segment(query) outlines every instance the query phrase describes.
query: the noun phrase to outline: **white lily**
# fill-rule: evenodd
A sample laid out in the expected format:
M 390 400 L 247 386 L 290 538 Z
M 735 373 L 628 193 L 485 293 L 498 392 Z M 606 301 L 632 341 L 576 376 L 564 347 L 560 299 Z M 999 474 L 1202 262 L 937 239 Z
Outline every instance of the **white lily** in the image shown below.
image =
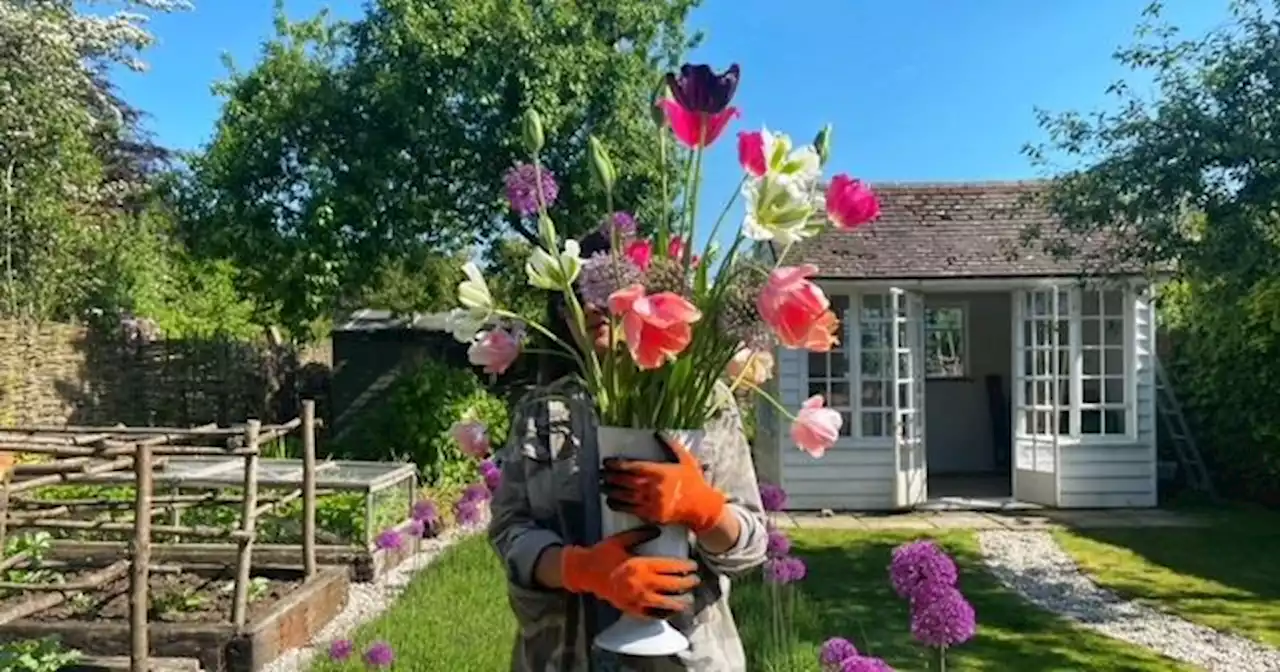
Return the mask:
M 809 144 L 793 150 L 793 143 L 788 135 L 771 133 L 767 128 L 762 128 L 763 150 L 768 163 L 767 177 L 775 177 L 784 182 L 789 182 L 807 186 L 817 181 L 821 173 L 821 159 L 817 151 Z
M 464 307 L 475 310 L 483 311 L 487 314 L 493 310 L 493 298 L 485 280 L 478 267 L 474 262 L 467 262 L 462 268 L 463 272 L 467 279 L 460 283 L 458 289 L 458 295 L 459 301 Z
M 795 181 L 786 179 L 782 176 L 768 175 L 744 185 L 743 192 L 746 202 L 746 213 L 743 226 L 743 234 L 752 240 L 763 241 L 773 240 L 783 245 L 789 245 L 802 239 L 811 237 L 821 229 L 812 223 L 815 210 L 811 194 L 803 185 Z
M 484 326 L 487 321 L 487 315 L 478 310 L 454 309 L 445 316 L 444 329 L 450 332 L 459 343 L 469 343 L 473 341 L 476 335 Z
M 556 257 L 541 247 L 535 249 L 526 263 L 525 269 L 531 286 L 552 291 L 568 291 L 579 275 L 582 263 L 579 244 L 572 239 L 564 242 L 564 250 Z

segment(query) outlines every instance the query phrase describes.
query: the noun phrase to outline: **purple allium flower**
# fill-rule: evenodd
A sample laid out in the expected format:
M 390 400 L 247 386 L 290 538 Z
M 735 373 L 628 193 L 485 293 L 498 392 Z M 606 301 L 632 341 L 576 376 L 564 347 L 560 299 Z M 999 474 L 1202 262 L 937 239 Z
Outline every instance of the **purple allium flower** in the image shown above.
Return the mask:
M 768 483 L 762 483 L 758 486 L 764 510 L 770 512 L 777 512 L 781 511 L 785 508 L 787 500 L 787 493 L 780 486 Z
M 466 502 L 477 502 L 487 500 L 491 497 L 490 489 L 481 483 L 474 483 L 467 486 L 462 495 L 461 501 Z
M 524 217 L 539 213 L 538 177 L 540 173 L 542 190 L 541 196 L 547 208 L 551 207 L 558 194 L 558 186 L 552 173 L 545 168 L 535 168 L 533 164 L 521 163 L 512 167 L 506 174 L 504 179 L 506 196 L 513 210 Z
M 331 641 L 328 651 L 328 654 L 331 660 L 338 662 L 346 661 L 350 657 L 354 650 L 354 646 L 351 640 L 343 639 Z
M 609 296 L 618 290 L 642 281 L 642 271 L 627 257 L 617 257 L 609 253 L 601 252 L 593 255 L 584 260 L 577 282 L 580 295 L 586 304 L 599 308 L 606 307 Z
M 819 661 L 824 670 L 838 670 L 840 663 L 847 659 L 859 655 L 856 647 L 846 639 L 838 637 L 834 637 L 825 641 L 820 648 Z
M 976 631 L 976 615 L 973 608 L 958 590 L 952 588 L 935 597 L 931 602 L 919 602 L 912 611 L 911 630 L 913 637 L 926 646 L 935 647 L 951 647 L 964 643 L 973 637 Z
M 609 215 L 606 215 L 602 220 L 600 227 L 600 232 L 606 236 L 611 236 L 615 230 L 620 238 L 625 239 L 634 236 L 637 230 L 637 225 L 635 217 L 630 213 L 623 211 L 616 211 Z
M 767 560 L 764 567 L 766 580 L 774 583 L 787 584 L 801 580 L 807 575 L 807 569 L 802 560 L 793 556 L 774 558 Z
M 786 534 L 779 530 L 775 529 L 771 529 L 768 533 L 767 548 L 767 555 L 770 557 L 779 557 L 786 556 L 790 551 L 791 547 L 791 543 Z
M 388 528 L 377 535 L 375 542 L 376 548 L 384 550 L 400 550 L 403 546 L 403 536 L 396 530 L 392 528 Z
M 365 664 L 375 668 L 384 667 L 390 667 L 394 661 L 395 656 L 392 648 L 388 642 L 379 641 L 372 644 L 363 656 Z
M 893 672 L 893 669 L 886 662 L 881 659 L 867 656 L 856 655 L 842 661 L 837 669 L 840 672 Z
M 501 482 L 501 472 L 495 469 L 496 470 L 485 472 L 483 473 L 484 483 L 488 490 L 492 493 L 496 492 Z
M 896 593 L 904 599 L 909 599 L 914 591 L 923 583 L 937 583 L 954 587 L 958 578 L 958 572 L 954 561 L 939 547 L 933 541 L 921 540 L 902 545 L 894 549 L 889 570 L 891 582 Z
M 474 500 L 463 500 L 458 502 L 455 508 L 455 517 L 458 523 L 463 526 L 471 526 L 479 523 L 482 517 L 482 513 L 479 504 L 481 502 Z
M 407 531 L 409 535 L 418 538 L 422 537 L 426 528 L 426 523 L 420 520 L 415 519 L 411 519 L 407 527 Z
M 434 502 L 430 500 L 420 500 L 414 503 L 412 511 L 412 518 L 423 522 L 427 524 L 435 523 L 438 519 L 438 513 L 437 508 Z

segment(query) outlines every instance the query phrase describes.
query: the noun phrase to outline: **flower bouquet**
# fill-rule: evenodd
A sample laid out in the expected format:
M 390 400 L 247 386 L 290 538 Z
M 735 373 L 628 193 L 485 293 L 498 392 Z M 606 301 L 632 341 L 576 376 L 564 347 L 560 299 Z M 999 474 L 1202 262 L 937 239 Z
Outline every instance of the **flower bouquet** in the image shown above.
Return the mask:
M 524 267 L 531 285 L 562 296 L 568 336 L 558 335 L 555 326 L 528 321 L 495 301 L 477 265 L 468 262 L 459 289 L 460 308 L 449 313 L 445 327 L 470 345 L 469 360 L 492 374 L 505 372 L 524 347 L 525 334 L 537 333 L 551 345 L 543 351 L 572 360 L 598 415 L 600 456 L 662 461 L 668 459 L 654 432 L 674 433 L 696 455 L 704 428 L 732 393 L 759 395 L 793 421 L 791 436 L 799 447 L 817 457 L 837 440 L 843 419 L 817 395 L 792 414 L 761 388 L 772 374 L 775 346 L 824 353 L 837 342 L 839 322 L 822 290 L 810 278 L 819 270 L 812 265 L 784 266 L 791 245 L 832 225 L 849 230 L 876 218 L 879 204 L 867 185 L 841 174 L 824 186 L 820 180 L 830 143 L 830 128 L 821 131 L 812 145 L 794 146 L 787 136 L 763 130 L 738 134 L 738 155 L 745 175 L 709 232 L 704 250 L 693 250 L 699 219 L 699 187 L 705 149 L 719 139 L 739 111 L 730 105 L 739 81 L 738 65 L 718 74 L 706 65 L 686 65 L 666 78 L 666 93 L 657 101 L 658 134 L 664 157 L 672 136 L 688 157 L 683 206 L 677 213 L 667 201 L 659 218 L 640 229 L 629 214 L 615 210 L 612 193 L 617 173 L 606 148 L 596 137 L 589 137 L 590 169 L 603 188 L 606 215 L 596 237 L 608 242 L 585 254 L 579 241 L 561 238 L 554 221 L 555 179 L 538 161 L 545 139 L 538 114 L 530 110 L 524 117 L 522 135 L 531 160 L 512 168 L 506 179 L 507 196 L 519 216 L 536 219 L 539 242 Z M 684 649 L 688 642 L 664 621 L 641 623 L 625 618 L 596 639 L 598 646 L 621 653 L 667 655 Z M 685 528 L 670 528 L 639 551 L 651 555 L 687 556 L 689 536 Z M 714 242 L 739 195 L 745 200 L 747 215 L 723 253 Z M 605 508 L 603 525 L 606 536 L 639 522 Z M 776 258 L 770 263 L 755 245 L 772 244 Z

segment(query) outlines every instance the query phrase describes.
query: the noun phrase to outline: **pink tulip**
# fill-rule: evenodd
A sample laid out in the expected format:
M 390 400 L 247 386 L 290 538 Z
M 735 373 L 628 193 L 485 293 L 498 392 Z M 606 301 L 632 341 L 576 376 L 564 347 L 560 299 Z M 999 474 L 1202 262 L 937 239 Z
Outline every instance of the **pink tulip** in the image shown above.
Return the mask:
M 757 178 L 763 177 L 767 173 L 769 165 L 768 158 L 765 154 L 765 143 L 763 134 L 758 131 L 738 132 L 738 153 L 740 165 L 750 175 Z
M 799 448 L 816 458 L 822 457 L 826 450 L 833 446 L 837 440 L 843 424 L 843 418 L 838 412 L 824 407 L 824 397 L 816 394 L 804 402 L 791 428 L 791 438 Z
M 633 359 L 641 370 L 655 369 L 674 359 L 687 348 L 692 338 L 692 324 L 701 318 L 701 314 L 693 304 L 675 293 L 665 292 L 653 295 L 646 295 L 644 286 L 637 284 L 615 292 L 609 299 L 610 312 L 622 319 L 623 338 Z
M 490 445 L 486 427 L 483 423 L 473 420 L 463 420 L 454 424 L 450 430 L 451 436 L 458 444 L 463 453 L 478 459 L 484 459 L 489 453 Z
M 708 147 L 717 140 L 732 119 L 738 116 L 738 109 L 729 107 L 720 112 L 713 114 L 692 111 L 680 105 L 677 101 L 668 98 L 658 102 L 677 140 L 689 148 Z
M 840 174 L 833 177 L 827 189 L 825 201 L 828 218 L 840 229 L 853 229 L 876 219 L 880 213 L 880 206 L 877 197 L 870 187 L 846 174 Z
M 626 245 L 623 251 L 624 257 L 642 271 L 647 271 L 652 261 L 653 251 L 653 243 L 645 239 L 638 239 L 630 242 Z
M 771 377 L 774 365 L 774 358 L 768 351 L 743 348 L 736 353 L 729 363 L 727 369 L 727 374 L 731 381 L 741 380 L 756 386 L 764 384 Z
M 471 364 L 483 367 L 484 372 L 492 374 L 501 374 L 508 370 L 519 355 L 520 347 L 518 338 L 509 331 L 501 328 L 496 328 L 491 330 L 480 332 L 472 343 L 468 350 L 468 357 Z
M 838 318 L 829 309 L 829 301 L 821 289 L 808 278 L 817 272 L 817 267 L 810 264 L 793 267 L 780 267 L 771 272 L 766 284 L 757 300 L 757 307 L 763 319 L 771 328 L 785 347 L 820 352 L 826 352 L 837 343 Z

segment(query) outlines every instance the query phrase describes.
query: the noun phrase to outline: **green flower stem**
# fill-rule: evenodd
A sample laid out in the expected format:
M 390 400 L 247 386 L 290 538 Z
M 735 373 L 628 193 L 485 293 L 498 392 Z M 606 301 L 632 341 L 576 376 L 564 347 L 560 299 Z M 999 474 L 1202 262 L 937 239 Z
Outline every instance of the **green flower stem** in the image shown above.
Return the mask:
M 668 180 L 668 165 L 667 148 L 668 138 L 665 124 L 659 126 L 660 173 L 661 177 L 662 208 L 658 227 L 660 235 L 664 236 L 669 235 L 671 208 Z
M 797 416 L 789 411 L 774 397 L 758 386 L 752 383 L 744 381 L 743 387 L 754 392 L 772 405 L 776 409 L 790 420 L 795 421 Z
M 938 668 L 939 672 L 946 672 L 946 647 L 938 647 Z
M 607 412 L 612 398 L 604 384 L 604 378 L 600 360 L 595 350 L 593 340 L 586 328 L 585 312 L 575 293 L 569 288 L 564 291 L 577 326 L 576 335 L 580 338 L 582 350 L 587 355 L 584 364 L 584 373 L 592 379 L 589 383 L 596 393 L 596 400 L 602 415 Z
M 691 190 L 687 232 L 684 242 L 682 263 L 687 268 L 691 267 L 693 245 L 695 236 L 703 159 L 705 152 L 704 142 L 700 142 L 695 152 L 692 176 L 690 183 Z M 705 137 L 705 124 L 701 130 Z
M 714 224 L 708 239 L 708 246 L 714 241 L 717 233 L 740 194 L 742 188 L 746 183 L 748 178 L 745 174 L 734 190 Z

